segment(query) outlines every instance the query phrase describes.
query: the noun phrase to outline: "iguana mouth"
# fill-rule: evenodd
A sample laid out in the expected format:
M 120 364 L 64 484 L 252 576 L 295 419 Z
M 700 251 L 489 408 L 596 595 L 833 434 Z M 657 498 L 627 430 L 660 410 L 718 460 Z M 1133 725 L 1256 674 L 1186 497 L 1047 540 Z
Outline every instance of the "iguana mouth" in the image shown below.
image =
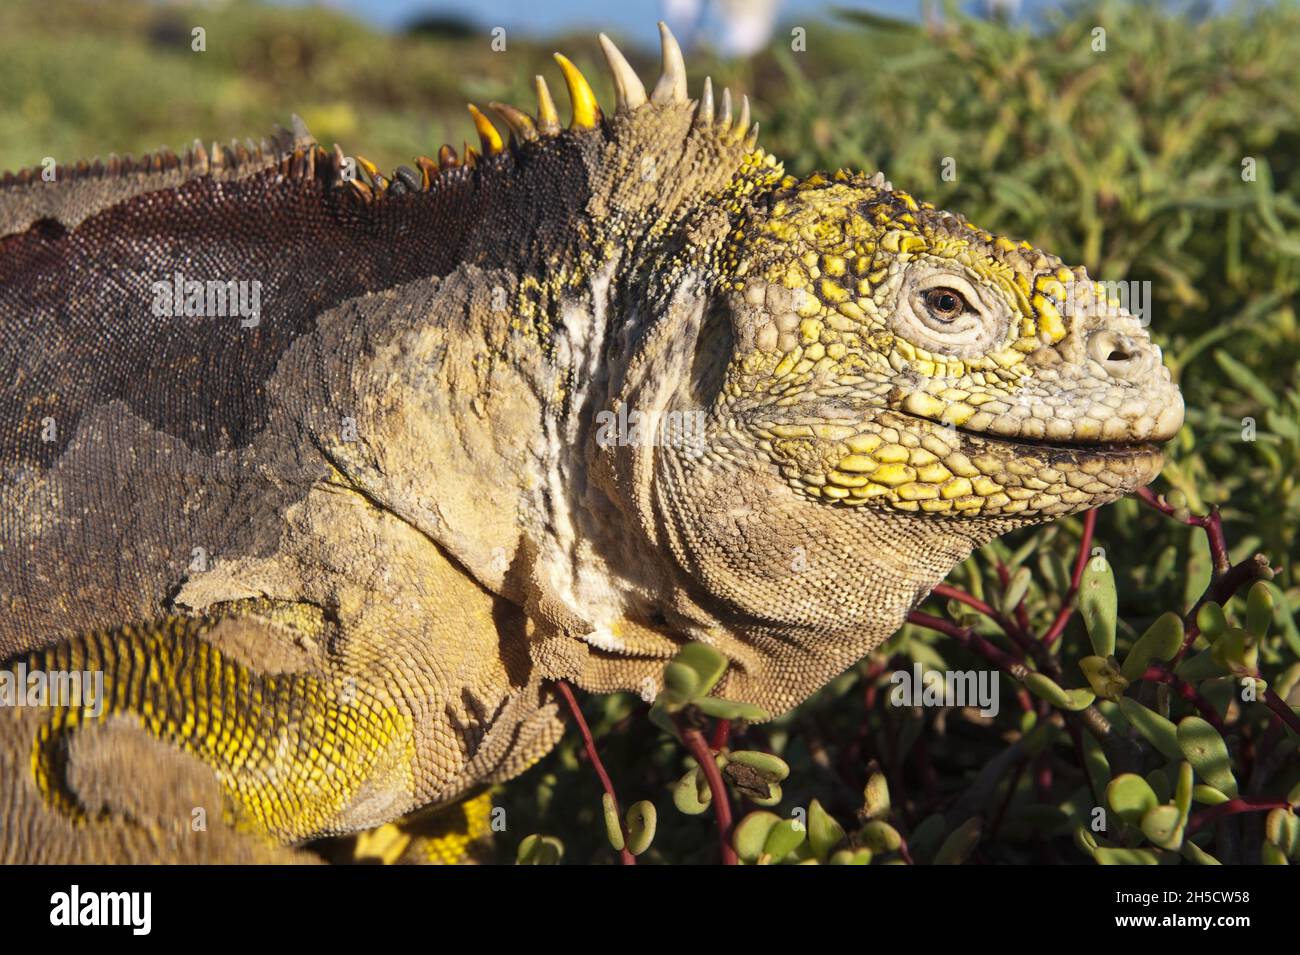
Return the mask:
M 1162 447 L 1161 442 L 1105 442 L 1055 441 L 1026 438 L 1012 438 L 960 428 L 956 428 L 958 433 L 989 442 L 1045 451 L 1073 452 L 1089 455 L 1112 457 L 1127 457 L 1160 452 Z

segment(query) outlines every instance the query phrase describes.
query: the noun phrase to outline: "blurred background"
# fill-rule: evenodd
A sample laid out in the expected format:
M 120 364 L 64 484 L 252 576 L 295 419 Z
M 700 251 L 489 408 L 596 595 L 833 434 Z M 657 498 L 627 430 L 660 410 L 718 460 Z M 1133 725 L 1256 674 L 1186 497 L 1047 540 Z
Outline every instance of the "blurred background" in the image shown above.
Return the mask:
M 1151 328 L 1185 390 L 1189 416 L 1156 489 L 1197 513 L 1221 506 L 1235 561 L 1261 549 L 1280 567 L 1276 642 L 1262 650 L 1264 665 L 1278 667 L 1300 655 L 1294 570 L 1300 557 L 1300 341 L 1295 298 L 1300 279 L 1300 12 L 1294 3 L 840 3 L 805 0 L 627 0 L 619 4 L 558 0 L 533 3 L 336 0 L 326 3 L 5 0 L 0 13 L 0 169 L 187 145 L 194 139 L 260 138 L 298 112 L 319 140 L 371 158 L 385 169 L 474 137 L 464 103 L 504 99 L 531 110 L 530 77 L 540 71 L 562 86 L 549 53 L 560 48 L 584 69 L 604 103 L 613 102 L 594 32 L 609 31 L 649 84 L 658 72 L 654 20 L 666 16 L 685 45 L 693 93 L 706 75 L 751 97 L 764 144 L 795 174 L 842 166 L 884 171 L 897 185 L 1001 233 L 1028 239 L 1101 278 L 1149 282 Z M 954 737 L 933 714 L 864 713 L 863 688 L 875 664 L 961 665 L 951 642 L 907 626 L 889 645 L 792 715 L 763 729 L 757 744 L 782 754 L 792 767 L 791 801 L 810 797 L 851 815 L 869 761 L 887 762 L 901 784 L 898 813 L 918 819 L 1002 745 L 996 732 Z M 1103 509 L 1098 532 L 1119 581 L 1122 640 L 1138 634 L 1162 611 L 1189 607 L 1210 579 L 1204 536 L 1128 500 Z M 499 797 L 533 830 L 564 830 L 576 859 L 606 855 L 592 776 L 572 739 Z M 617 695 L 588 703 L 619 787 L 644 794 L 680 775 L 680 749 L 636 716 L 640 702 Z M 953 574 L 962 587 L 997 589 L 990 564 L 1015 560 L 1035 570 L 1027 604 L 1035 623 L 1055 615 L 1060 568 L 1073 560 L 1079 521 L 1073 519 L 996 542 Z M 1066 808 L 1033 804 L 1015 803 L 983 861 L 1054 860 Z M 707 820 L 678 818 L 656 843 L 678 861 L 713 857 Z M 205 50 L 193 50 L 194 29 L 202 27 Z M 922 764 L 908 754 L 929 740 Z

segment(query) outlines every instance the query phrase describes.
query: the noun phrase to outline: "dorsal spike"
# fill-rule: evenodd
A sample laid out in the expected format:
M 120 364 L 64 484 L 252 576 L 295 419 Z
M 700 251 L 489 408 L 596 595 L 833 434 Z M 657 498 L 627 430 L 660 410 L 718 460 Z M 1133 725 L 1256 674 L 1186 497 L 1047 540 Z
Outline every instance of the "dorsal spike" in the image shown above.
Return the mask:
M 206 175 L 209 170 L 209 156 L 201 140 L 195 139 L 190 152 L 190 157 L 191 167 L 198 175 Z
M 696 124 L 707 129 L 712 126 L 714 118 L 714 101 L 711 77 L 706 77 L 696 113 Z
M 750 123 L 750 106 L 748 98 L 746 94 L 742 94 L 740 113 L 735 127 L 734 138 L 734 142 L 739 142 L 744 138 Z
M 537 110 L 538 128 L 541 135 L 546 136 L 554 135 L 561 130 L 558 113 L 544 76 L 538 75 L 534 77 L 534 85 L 538 106 Z
M 571 61 L 562 54 L 557 52 L 552 55 L 563 72 L 571 103 L 572 115 L 570 128 L 593 128 L 597 123 L 601 114 L 594 92 L 585 77 Z
M 355 158 L 357 164 L 364 173 L 369 181 L 371 185 L 378 185 L 382 177 L 376 164 L 361 155 L 357 155 Z
M 489 107 L 501 117 L 517 140 L 521 142 L 527 142 L 537 139 L 538 134 L 532 118 L 524 112 L 508 104 L 499 103 L 494 101 L 489 103 Z
M 651 99 L 655 104 L 684 103 L 688 101 L 687 77 L 683 55 L 678 43 L 665 22 L 660 21 L 658 25 L 660 29 L 662 65 L 661 76 L 651 95 Z
M 724 133 L 730 128 L 732 120 L 732 105 L 731 96 L 729 88 L 724 88 L 721 99 L 721 108 L 718 122 L 719 132 Z
M 309 131 L 305 122 L 297 113 L 291 114 L 291 130 L 293 141 L 295 147 L 302 146 L 315 145 L 316 141 Z
M 429 157 L 422 155 L 416 157 L 414 161 L 420 170 L 422 175 L 422 190 L 427 191 L 438 174 L 439 170 L 437 162 Z
M 754 122 L 745 143 L 745 148 L 752 151 L 757 147 L 760 125 L 758 122 Z
M 636 109 L 647 101 L 644 85 L 618 48 L 604 33 L 600 33 L 598 38 L 615 86 L 618 108 Z
M 499 133 L 490 121 L 474 104 L 470 103 L 467 107 L 474 121 L 480 140 L 484 154 L 489 156 L 502 152 L 504 148 L 504 143 Z

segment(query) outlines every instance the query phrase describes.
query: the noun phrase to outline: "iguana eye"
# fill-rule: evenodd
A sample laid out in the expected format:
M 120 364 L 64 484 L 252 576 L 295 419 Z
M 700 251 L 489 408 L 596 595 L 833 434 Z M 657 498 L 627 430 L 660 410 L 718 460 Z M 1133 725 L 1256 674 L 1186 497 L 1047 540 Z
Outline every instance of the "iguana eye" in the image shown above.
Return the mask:
M 923 296 L 924 305 L 932 317 L 941 322 L 949 322 L 953 321 L 965 312 L 969 310 L 969 306 L 964 297 L 956 290 L 946 287 L 936 287 L 926 291 Z
M 1011 308 L 989 288 L 983 288 L 957 269 L 948 265 L 921 260 L 911 264 L 906 272 L 890 322 L 894 330 L 914 345 L 937 354 L 964 357 L 984 354 L 1006 335 L 1011 316 Z

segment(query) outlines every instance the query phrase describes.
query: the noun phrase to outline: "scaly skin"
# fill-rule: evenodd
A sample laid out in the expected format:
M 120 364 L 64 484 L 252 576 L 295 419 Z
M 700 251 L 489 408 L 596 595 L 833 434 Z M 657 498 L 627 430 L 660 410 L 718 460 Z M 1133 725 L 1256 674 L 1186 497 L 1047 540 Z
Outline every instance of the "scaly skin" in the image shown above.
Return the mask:
M 664 31 L 664 75 L 651 95 L 602 37 L 620 101 L 604 115 L 580 72 L 560 56 L 574 115 L 564 131 L 542 80 L 536 117 L 495 103 L 511 141 L 473 109 L 484 152 L 422 160 L 385 180 L 367 161 L 321 150 L 301 126 L 260 149 L 213 149 L 63 170 L 54 184 L 20 173 L 0 189 L 0 354 L 13 389 L 0 407 L 0 653 L 33 668 L 103 671 L 105 710 L 13 708 L 0 715 L 0 849 L 7 860 L 303 860 L 302 841 L 381 826 L 423 806 L 447 804 L 520 772 L 551 748 L 562 729 L 547 681 L 564 677 L 594 691 L 657 692 L 663 663 L 685 639 L 712 642 L 732 661 L 717 693 L 783 712 L 877 645 L 970 549 L 1008 530 L 1110 501 L 1153 479 L 1183 403 L 1143 327 L 1099 296 L 1083 270 L 920 203 L 875 175 L 789 177 L 710 83 L 690 102 L 679 49 Z M 261 320 L 161 314 L 155 282 L 257 280 Z M 387 828 L 367 838 L 363 855 L 447 860 L 468 844 L 428 819 L 400 838 Z

